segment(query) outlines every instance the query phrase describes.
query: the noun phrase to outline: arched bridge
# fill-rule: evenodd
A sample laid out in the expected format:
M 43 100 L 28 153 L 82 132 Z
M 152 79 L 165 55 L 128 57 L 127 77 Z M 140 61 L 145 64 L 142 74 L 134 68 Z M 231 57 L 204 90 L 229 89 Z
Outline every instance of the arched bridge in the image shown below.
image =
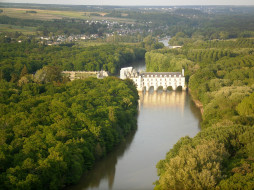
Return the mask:
M 154 90 L 156 90 L 160 87 L 162 87 L 165 91 L 168 87 L 172 87 L 173 90 L 176 90 L 177 87 L 182 87 L 182 91 L 186 89 L 185 83 L 184 70 L 181 71 L 183 72 L 142 72 L 140 73 L 136 71 L 133 67 L 125 67 L 127 68 L 122 68 L 120 71 L 120 78 L 123 79 L 129 78 L 133 80 L 135 82 L 138 91 L 143 91 L 144 89 L 149 90 L 150 87 L 154 87 Z

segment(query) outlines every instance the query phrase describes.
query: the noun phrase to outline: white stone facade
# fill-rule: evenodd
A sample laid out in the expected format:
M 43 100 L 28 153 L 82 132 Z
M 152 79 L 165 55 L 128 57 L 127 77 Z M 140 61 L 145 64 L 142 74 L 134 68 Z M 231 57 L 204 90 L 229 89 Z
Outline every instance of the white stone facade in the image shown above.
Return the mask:
M 186 90 L 184 73 L 183 69 L 181 74 L 181 72 L 147 72 L 139 73 L 135 71 L 136 70 L 131 67 L 126 67 L 128 68 L 122 68 L 120 72 L 120 78 L 123 79 L 129 78 L 133 80 L 137 87 L 138 92 L 139 91 L 143 91 L 144 89 L 149 90 L 150 87 L 154 87 L 154 90 L 156 90 L 160 87 L 162 87 L 165 91 L 168 87 L 172 87 L 173 90 L 176 90 L 177 87 L 181 86 L 182 90 Z

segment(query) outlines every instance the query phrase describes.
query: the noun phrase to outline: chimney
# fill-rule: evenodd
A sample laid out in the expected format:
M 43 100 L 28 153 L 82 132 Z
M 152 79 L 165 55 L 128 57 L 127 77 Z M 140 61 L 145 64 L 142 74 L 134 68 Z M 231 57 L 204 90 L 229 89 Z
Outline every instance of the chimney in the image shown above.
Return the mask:
M 182 76 L 184 76 L 184 69 L 182 69 Z

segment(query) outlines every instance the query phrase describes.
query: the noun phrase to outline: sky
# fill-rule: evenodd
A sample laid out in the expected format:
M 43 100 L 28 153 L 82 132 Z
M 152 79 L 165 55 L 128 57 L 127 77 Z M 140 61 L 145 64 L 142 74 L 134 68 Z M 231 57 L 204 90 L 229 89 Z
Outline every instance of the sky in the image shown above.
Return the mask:
M 155 5 L 159 6 L 184 5 L 254 5 L 254 0 L 0 0 L 0 2 L 22 3 L 28 3 L 49 4 L 66 4 L 71 5 L 69 4 L 76 5 Z

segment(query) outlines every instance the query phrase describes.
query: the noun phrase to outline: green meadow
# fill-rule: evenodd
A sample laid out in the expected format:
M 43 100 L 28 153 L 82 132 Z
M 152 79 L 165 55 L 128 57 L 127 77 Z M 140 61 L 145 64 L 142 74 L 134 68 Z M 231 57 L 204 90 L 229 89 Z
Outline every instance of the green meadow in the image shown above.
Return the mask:
M 44 20 L 62 19 L 67 18 L 75 19 L 94 20 L 105 20 L 122 22 L 129 23 L 133 23 L 136 21 L 132 19 L 123 18 L 119 18 L 107 17 L 105 12 L 88 12 L 70 11 L 50 10 L 32 9 L 12 8 L 2 8 L 3 12 L 0 15 L 4 15 L 15 18 L 27 19 Z M 36 11 L 36 13 L 27 13 L 27 11 Z M 93 15 L 93 13 L 96 13 L 96 16 Z
M 20 32 L 24 34 L 35 34 L 36 30 L 36 27 L 35 27 L 19 26 L 7 24 L 0 24 L 0 32 Z

